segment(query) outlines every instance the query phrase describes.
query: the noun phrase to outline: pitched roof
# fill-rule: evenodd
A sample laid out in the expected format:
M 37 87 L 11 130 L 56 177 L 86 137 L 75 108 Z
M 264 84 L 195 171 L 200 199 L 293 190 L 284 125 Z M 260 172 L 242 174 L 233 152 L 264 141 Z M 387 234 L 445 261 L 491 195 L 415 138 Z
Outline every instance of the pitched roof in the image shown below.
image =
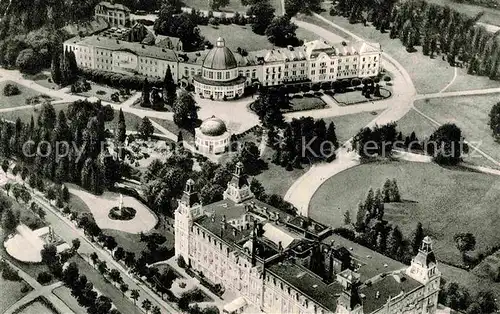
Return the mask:
M 131 12 L 131 10 L 127 7 L 121 4 L 117 3 L 112 3 L 105 1 L 101 2 L 97 5 L 103 6 L 109 9 L 116 10 L 124 11 L 127 12 Z
M 94 35 L 81 39 L 77 37 L 69 39 L 64 43 L 69 43 L 78 44 L 86 46 L 92 46 L 108 50 L 117 51 L 125 51 L 144 57 L 148 57 L 168 61 L 177 62 L 177 56 L 175 51 L 159 47 L 142 45 L 141 43 L 130 42 Z

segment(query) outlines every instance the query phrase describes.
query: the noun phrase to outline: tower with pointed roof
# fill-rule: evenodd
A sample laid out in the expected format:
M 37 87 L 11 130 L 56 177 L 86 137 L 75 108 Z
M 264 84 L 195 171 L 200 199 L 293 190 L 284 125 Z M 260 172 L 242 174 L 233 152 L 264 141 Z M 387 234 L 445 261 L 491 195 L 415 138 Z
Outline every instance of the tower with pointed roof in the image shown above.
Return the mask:
M 195 182 L 190 178 L 186 183 L 184 191 L 174 215 L 175 215 L 175 251 L 176 257 L 183 256 L 184 260 L 189 264 L 189 233 L 195 219 L 203 215 L 202 205 L 198 194 L 195 190 Z
M 336 313 L 343 314 L 363 314 L 363 308 L 362 299 L 360 295 L 358 290 L 360 285 L 360 275 L 356 273 L 349 269 L 346 269 L 337 275 L 337 282 L 343 286 L 343 289 L 337 301 L 337 306 Z
M 430 237 L 426 236 L 423 240 L 421 246 L 417 255 L 412 259 L 410 267 L 407 268 L 406 273 L 407 275 L 425 286 L 425 291 L 423 296 L 424 302 L 422 302 L 424 308 L 422 313 L 434 313 L 436 309 L 438 300 L 438 295 L 440 283 L 440 277 L 441 275 L 437 267 L 437 261 L 432 248 L 432 241 Z
M 246 200 L 253 198 L 254 196 L 250 189 L 250 184 L 249 186 L 248 178 L 243 170 L 244 166 L 242 162 L 237 162 L 235 171 L 231 180 L 228 184 L 227 188 L 223 195 L 225 199 L 230 199 L 236 203 L 240 203 Z

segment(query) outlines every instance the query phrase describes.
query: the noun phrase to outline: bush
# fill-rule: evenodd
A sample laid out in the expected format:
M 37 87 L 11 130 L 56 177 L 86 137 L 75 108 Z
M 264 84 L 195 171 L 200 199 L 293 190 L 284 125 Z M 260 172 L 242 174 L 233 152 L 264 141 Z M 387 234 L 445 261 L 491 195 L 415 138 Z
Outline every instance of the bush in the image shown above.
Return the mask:
M 71 85 L 71 92 L 74 93 L 81 93 L 89 91 L 91 88 L 91 86 L 89 82 L 86 82 L 88 81 L 84 79 L 80 79 Z
M 21 281 L 21 277 L 18 274 L 10 265 L 5 265 L 2 274 L 2 278 L 6 280 L 13 281 Z
M 50 273 L 46 272 L 42 272 L 38 274 L 37 279 L 38 282 L 43 285 L 49 283 L 52 279 L 52 275 Z
M 97 93 L 95 94 L 100 95 L 106 95 L 106 92 L 102 90 L 99 90 L 95 92 Z
M 186 268 L 186 263 L 183 257 L 184 256 L 179 256 L 178 260 L 177 258 L 177 263 L 179 267 L 184 268 Z
M 389 76 L 384 76 L 383 80 L 386 82 L 387 82 L 391 81 L 391 77 Z
M 31 287 L 26 284 L 23 284 L 23 285 L 20 290 L 22 293 L 26 293 L 30 291 L 31 289 L 29 288 Z
M 3 90 L 4 97 L 5 96 L 12 96 L 21 94 L 21 92 L 17 86 L 13 84 L 6 84 Z

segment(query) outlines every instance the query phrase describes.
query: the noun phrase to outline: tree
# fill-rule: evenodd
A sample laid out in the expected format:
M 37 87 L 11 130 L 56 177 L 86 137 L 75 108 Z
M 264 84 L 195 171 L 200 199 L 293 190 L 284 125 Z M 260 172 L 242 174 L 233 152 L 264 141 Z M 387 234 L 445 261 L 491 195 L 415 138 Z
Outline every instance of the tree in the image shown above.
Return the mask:
M 396 259 L 397 255 L 401 248 L 403 243 L 403 236 L 401 232 L 397 226 L 395 226 L 389 234 L 386 243 L 386 248 L 387 254 L 391 257 Z
M 422 242 L 424 238 L 424 233 L 423 228 L 421 223 L 419 222 L 417 225 L 415 232 L 413 234 L 413 238 L 411 243 L 413 252 L 414 256 L 415 255 L 418 253 L 421 246 Z
M 152 309 L 152 314 L 161 314 L 161 311 L 159 307 L 158 306 L 154 306 Z
M 138 290 L 134 289 L 132 290 L 131 291 L 131 298 L 134 300 L 134 304 L 136 304 L 136 302 L 139 298 L 140 295 Z
M 91 259 L 93 264 L 96 265 L 98 263 L 99 259 L 99 258 L 96 252 L 92 252 L 90 255 L 90 259 Z
M 278 16 L 280 17 L 275 17 L 265 31 L 265 34 L 270 42 L 280 47 L 287 47 L 288 45 L 297 46 L 299 41 L 296 35 L 297 25 L 291 22 L 290 18 L 287 16 Z
M 221 7 L 225 7 L 229 5 L 230 1 L 231 0 L 211 0 L 211 9 L 215 11 L 218 11 Z
M 475 236 L 471 233 L 458 233 L 454 235 L 454 240 L 456 244 L 457 249 L 461 252 L 464 260 L 465 262 L 465 254 L 467 251 L 471 251 L 475 249 L 476 241 Z
M 54 264 L 59 261 L 57 255 L 57 249 L 55 245 L 51 244 L 45 244 L 42 249 L 41 251 L 41 255 L 42 263 L 43 263 L 50 266 Z
M 107 264 L 105 261 L 100 261 L 97 266 L 98 267 L 98 271 L 103 275 L 106 275 L 108 273 L 108 269 Z
M 399 191 L 399 190 L 396 179 L 393 179 L 391 187 L 392 191 L 392 196 L 391 201 L 394 202 L 401 202 L 401 197 Z
M 141 306 L 142 306 L 142 307 L 146 312 L 147 314 L 151 308 L 152 304 L 150 300 L 148 299 L 144 299 Z
M 129 286 L 127 284 L 123 283 L 121 283 L 120 286 L 120 290 L 123 294 L 124 296 L 125 294 L 129 289 Z
M 433 157 L 434 161 L 440 164 L 455 165 L 460 162 L 462 153 L 468 152 L 468 146 L 464 143 L 464 139 L 461 132 L 461 129 L 454 124 L 448 124 L 441 125 L 430 137 L 429 140 L 426 144 L 427 153 Z
M 76 238 L 72 240 L 72 250 L 75 252 L 79 249 L 80 245 L 81 244 L 79 239 L 77 238 Z
M 331 142 L 335 148 L 335 149 L 339 147 L 339 145 L 335 130 L 335 126 L 333 122 L 330 122 L 327 129 L 326 134 L 326 140 Z
M 79 277 L 79 272 L 77 264 L 74 262 L 72 262 L 64 269 L 63 274 L 63 279 L 66 284 L 70 286 L 73 286 L 77 281 Z
M 7 175 L 8 167 L 9 169 L 9 161 L 7 159 L 3 159 L 1 166 L 2 169 L 5 174 Z
M 250 183 L 250 189 L 257 199 L 261 200 L 262 198 L 265 194 L 265 190 L 261 183 L 256 179 L 254 178 L 253 177 Z
M 125 118 L 122 110 L 120 107 L 118 119 L 117 136 L 116 138 L 119 143 L 124 143 L 126 138 L 126 129 Z
M 350 225 L 352 221 L 351 220 L 350 212 L 348 210 L 344 212 L 344 225 Z
M 117 247 L 114 253 L 114 255 L 115 259 L 119 261 L 123 259 L 125 256 L 125 252 L 123 248 L 121 247 Z
M 6 208 L 2 213 L 2 229 L 8 234 L 14 231 L 19 224 L 19 212 L 15 212 L 13 208 Z
M 393 196 L 392 186 L 392 182 L 390 179 L 386 179 L 385 183 L 384 183 L 382 192 L 383 196 L 383 200 L 385 203 L 389 203 L 393 199 L 392 194 Z
M 497 102 L 492 108 L 489 114 L 490 121 L 489 122 L 490 127 L 492 131 L 494 137 L 498 139 L 500 136 L 500 102 Z
M 186 91 L 182 91 L 179 96 L 175 103 L 173 108 L 174 114 L 173 118 L 175 123 L 179 126 L 184 127 L 190 127 L 197 121 L 198 117 L 197 110 L 199 109 L 197 106 L 195 101 L 193 97 L 190 93 Z
M 358 208 L 356 216 L 356 228 L 358 231 L 362 231 L 364 229 L 365 225 L 365 218 L 367 213 L 367 209 L 366 209 L 364 204 L 360 202 L 358 205 Z
M 32 48 L 29 48 L 22 50 L 19 54 L 16 60 L 16 67 L 18 67 L 22 73 L 30 73 L 32 74 L 38 72 L 40 69 L 41 64 L 39 56 L 37 52 L 35 52 Z
M 147 78 L 146 78 L 143 83 L 141 101 L 141 106 L 143 107 L 147 107 L 151 106 L 150 97 L 151 90 L 151 86 Z
M 174 80 L 173 77 L 170 66 L 168 66 L 165 74 L 163 92 L 164 102 L 165 100 L 166 105 L 170 107 L 170 109 L 174 108 L 174 104 L 175 104 L 177 98 L 176 85 Z
M 121 284 L 123 280 L 119 271 L 118 270 L 113 268 L 109 272 L 109 276 L 110 280 L 111 280 L 119 284 L 120 282 Z
M 253 17 L 252 29 L 254 33 L 264 35 L 267 28 L 271 23 L 273 21 L 275 9 L 274 8 L 269 1 L 261 1 L 252 5 L 248 10 L 247 15 Z
M 478 293 L 477 298 L 476 298 L 481 307 L 482 313 L 493 313 L 497 311 L 498 307 L 496 302 L 496 298 L 493 292 L 488 290 L 484 291 L 482 291 Z
M 148 139 L 152 136 L 154 131 L 154 127 L 148 117 L 145 116 L 142 120 L 140 125 L 138 129 L 138 131 L 142 137 L 142 138 L 146 140 Z
M 60 56 L 58 53 L 54 53 L 52 58 L 51 67 L 51 73 L 52 81 L 57 84 L 60 84 L 62 79 L 61 66 L 61 61 Z

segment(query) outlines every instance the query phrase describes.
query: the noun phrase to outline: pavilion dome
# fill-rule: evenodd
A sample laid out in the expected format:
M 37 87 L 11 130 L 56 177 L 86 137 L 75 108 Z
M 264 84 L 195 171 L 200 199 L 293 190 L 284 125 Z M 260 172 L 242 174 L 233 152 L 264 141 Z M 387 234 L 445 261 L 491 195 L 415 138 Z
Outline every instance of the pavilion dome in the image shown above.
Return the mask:
M 227 130 L 226 124 L 220 119 L 214 116 L 203 121 L 200 127 L 201 132 L 205 135 L 210 136 L 219 136 L 224 134 Z
M 231 50 L 225 46 L 225 42 L 223 38 L 219 37 L 217 41 L 216 46 L 212 49 L 210 51 L 206 56 L 203 63 L 203 67 L 208 69 L 219 70 L 227 70 L 232 69 L 237 67 L 237 62 L 235 57 Z

